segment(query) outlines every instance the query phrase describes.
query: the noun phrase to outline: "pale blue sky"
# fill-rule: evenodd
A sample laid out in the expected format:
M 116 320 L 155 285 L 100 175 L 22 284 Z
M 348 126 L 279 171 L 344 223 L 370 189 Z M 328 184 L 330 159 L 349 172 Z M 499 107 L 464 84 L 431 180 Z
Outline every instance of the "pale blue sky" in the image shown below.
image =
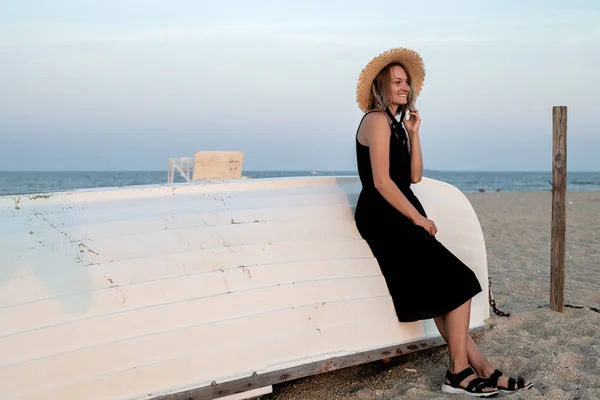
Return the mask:
M 421 132 L 425 169 L 458 170 L 551 170 L 551 106 L 569 106 L 568 170 L 600 171 L 600 1 L 520 1 L 346 1 L 60 0 L 0 0 L 0 170 L 166 170 L 167 157 L 191 156 L 195 150 L 244 150 L 246 170 L 351 170 L 355 169 L 354 133 L 361 114 L 355 103 L 355 84 L 361 69 L 374 55 L 394 46 L 412 47 L 423 55 L 427 70 L 426 84 L 417 104 L 423 119 Z

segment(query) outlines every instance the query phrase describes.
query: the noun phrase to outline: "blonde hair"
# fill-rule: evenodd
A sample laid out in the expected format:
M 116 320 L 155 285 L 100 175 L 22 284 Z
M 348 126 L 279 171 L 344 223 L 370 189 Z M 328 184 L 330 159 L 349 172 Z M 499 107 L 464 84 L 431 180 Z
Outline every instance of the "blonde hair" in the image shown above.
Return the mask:
M 410 89 L 407 99 L 407 103 L 399 106 L 396 114 L 400 114 L 414 107 L 414 101 L 416 97 L 414 90 L 411 84 L 412 83 L 409 71 L 401 63 L 395 62 L 387 65 L 379 72 L 373 81 L 369 100 L 369 110 L 379 109 L 384 110 L 388 107 L 390 97 L 390 88 L 392 79 L 390 71 L 392 67 L 399 66 L 403 68 L 407 76 Z

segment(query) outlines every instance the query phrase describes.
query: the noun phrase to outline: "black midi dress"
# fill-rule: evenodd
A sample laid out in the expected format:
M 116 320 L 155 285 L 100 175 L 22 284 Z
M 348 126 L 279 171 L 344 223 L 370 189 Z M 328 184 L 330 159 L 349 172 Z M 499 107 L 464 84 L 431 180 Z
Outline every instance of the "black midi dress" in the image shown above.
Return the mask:
M 355 212 L 355 220 L 358 231 L 367 243 L 378 262 L 394 304 L 399 321 L 408 322 L 433 318 L 444 314 L 456 308 L 483 290 L 474 272 L 423 227 L 416 225 L 389 203 L 375 188 L 370 160 L 369 147 L 361 145 L 356 137 L 356 152 L 359 177 L 362 185 Z M 411 170 L 406 133 L 402 125 L 394 120 L 391 126 L 389 168 L 390 177 L 415 208 L 425 217 L 427 216 L 423 207 L 411 189 Z

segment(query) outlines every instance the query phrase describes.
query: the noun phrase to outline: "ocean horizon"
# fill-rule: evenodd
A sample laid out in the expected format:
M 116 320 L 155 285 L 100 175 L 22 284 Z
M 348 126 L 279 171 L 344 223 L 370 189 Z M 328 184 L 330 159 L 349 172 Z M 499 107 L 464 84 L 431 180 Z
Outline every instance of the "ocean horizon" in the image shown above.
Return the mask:
M 168 184 L 167 171 L 129 171 L 107 170 L 105 171 L 0 171 L 0 195 L 40 193 L 84 189 L 147 185 Z M 423 176 L 452 184 L 465 193 L 483 191 L 487 192 L 496 191 L 512 192 L 519 191 L 551 191 L 552 171 L 457 171 L 425 170 Z M 357 175 L 357 171 L 339 170 L 244 170 L 242 176 L 253 179 L 262 178 L 271 178 L 313 176 L 348 176 Z M 600 172 L 567 172 L 567 191 L 600 191 Z M 174 183 L 185 183 L 185 179 L 176 173 Z

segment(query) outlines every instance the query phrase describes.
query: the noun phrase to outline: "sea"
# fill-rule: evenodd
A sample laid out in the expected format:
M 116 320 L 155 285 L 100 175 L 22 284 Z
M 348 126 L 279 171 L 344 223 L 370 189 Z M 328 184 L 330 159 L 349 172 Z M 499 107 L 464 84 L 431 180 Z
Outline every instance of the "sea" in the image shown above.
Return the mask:
M 0 195 L 42 193 L 82 189 L 125 186 L 167 184 L 167 171 L 46 171 L 42 172 L 28 171 L 0 171 Z M 450 183 L 465 193 L 474 192 L 497 192 L 552 191 L 552 172 L 474 172 L 442 171 L 424 170 L 424 176 Z M 357 175 L 357 171 L 243 171 L 243 176 L 250 178 L 272 178 L 302 176 L 337 176 Z M 567 172 L 567 191 L 595 191 L 600 190 L 600 172 Z M 186 181 L 180 176 L 176 176 L 175 183 L 183 183 Z

